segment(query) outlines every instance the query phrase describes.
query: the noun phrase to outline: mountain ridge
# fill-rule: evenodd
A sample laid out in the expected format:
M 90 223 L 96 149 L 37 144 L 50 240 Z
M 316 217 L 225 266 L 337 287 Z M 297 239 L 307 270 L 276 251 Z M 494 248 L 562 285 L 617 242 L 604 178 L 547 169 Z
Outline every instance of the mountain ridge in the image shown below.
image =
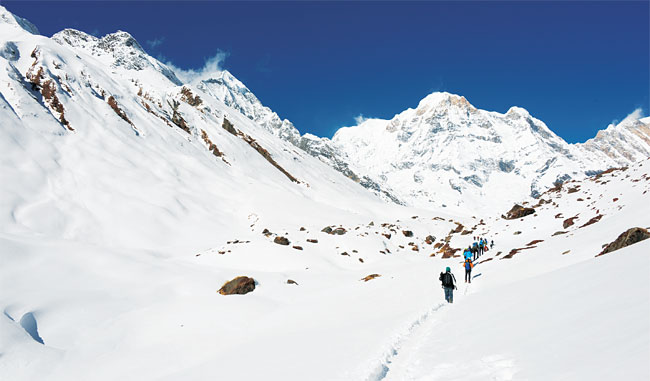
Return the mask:
M 264 105 L 247 86 L 226 70 L 214 73 L 206 73 L 184 83 L 168 66 L 147 54 L 140 44 L 127 32 L 120 31 L 98 38 L 74 29 L 65 29 L 53 35 L 50 40 L 84 53 L 110 67 L 118 76 L 129 78 L 130 83 L 120 84 L 107 94 L 90 76 L 83 81 L 100 98 L 110 98 L 115 111 L 125 122 L 132 119 L 133 110 L 119 106 L 121 99 L 131 99 L 146 107 L 148 113 L 160 117 L 165 124 L 189 128 L 175 102 L 185 99 L 181 92 L 185 91 L 204 99 L 213 99 L 242 114 L 272 135 L 308 153 L 384 199 L 398 204 L 422 207 L 461 207 L 465 209 L 500 209 L 512 202 L 527 197 L 534 197 L 559 182 L 587 176 L 646 157 L 650 151 L 650 134 L 647 123 L 638 118 L 599 132 L 595 138 L 580 144 L 569 144 L 523 108 L 513 105 L 505 114 L 478 109 L 463 96 L 444 92 L 434 92 L 424 97 L 415 108 L 407 108 L 389 120 L 368 119 L 356 126 L 340 128 L 331 139 L 301 133 L 291 122 Z M 64 118 L 68 92 L 64 90 L 72 87 L 61 74 L 53 74 L 51 83 L 57 84 L 58 94 L 52 113 L 56 118 Z M 4 9 L 2 18 L 7 23 L 30 32 L 10 13 Z M 17 48 L 8 40 L 3 50 L 9 58 Z M 46 71 L 52 75 L 61 63 Z M 195 109 L 206 112 L 204 106 L 195 105 Z M 506 193 L 502 183 L 511 184 Z

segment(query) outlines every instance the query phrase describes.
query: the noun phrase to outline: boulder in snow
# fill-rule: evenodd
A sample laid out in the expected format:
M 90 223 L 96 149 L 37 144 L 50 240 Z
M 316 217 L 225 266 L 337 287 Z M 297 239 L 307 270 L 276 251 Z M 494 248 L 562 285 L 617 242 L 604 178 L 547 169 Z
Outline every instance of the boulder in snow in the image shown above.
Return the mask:
M 255 288 L 255 281 L 253 278 L 245 276 L 239 276 L 230 281 L 226 282 L 218 291 L 219 294 L 223 295 L 242 294 L 246 294 L 253 291 Z
M 521 218 L 531 214 L 535 214 L 535 209 L 533 208 L 528 207 L 524 207 L 518 204 L 515 204 L 510 210 L 504 218 L 510 220 Z

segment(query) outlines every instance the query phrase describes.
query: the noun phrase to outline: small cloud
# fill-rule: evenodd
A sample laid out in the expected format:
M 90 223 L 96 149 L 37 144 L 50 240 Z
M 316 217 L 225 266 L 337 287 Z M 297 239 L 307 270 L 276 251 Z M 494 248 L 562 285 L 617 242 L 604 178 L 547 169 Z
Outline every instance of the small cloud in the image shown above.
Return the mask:
M 367 120 L 370 119 L 365 117 L 364 118 L 363 114 L 359 114 L 358 116 L 354 117 L 354 118 L 356 125 L 360 125 L 361 124 Z
M 171 62 L 167 61 L 166 64 L 169 68 L 173 70 L 179 79 L 185 83 L 191 82 L 197 78 L 200 78 L 208 76 L 212 74 L 217 74 L 223 71 L 222 64 L 230 54 L 230 53 L 220 50 L 218 50 L 216 54 L 206 59 L 202 68 L 198 69 L 183 69 L 176 66 Z
M 633 112 L 629 114 L 619 123 L 617 121 L 613 121 L 613 124 L 622 124 L 635 121 L 644 117 L 642 108 L 636 108 Z
M 146 42 L 148 46 L 152 49 L 154 49 L 161 45 L 164 42 L 165 38 L 166 37 L 161 37 L 151 40 L 147 40 Z

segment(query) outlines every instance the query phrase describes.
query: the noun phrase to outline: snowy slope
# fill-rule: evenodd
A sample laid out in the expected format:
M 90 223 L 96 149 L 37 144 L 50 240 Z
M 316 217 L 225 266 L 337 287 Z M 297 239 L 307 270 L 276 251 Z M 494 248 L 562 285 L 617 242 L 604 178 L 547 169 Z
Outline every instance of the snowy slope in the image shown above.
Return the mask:
M 387 367 L 385 380 L 419 380 L 442 379 L 485 380 L 609 379 L 616 377 L 638 380 L 650 378 L 646 359 L 650 356 L 650 279 L 647 274 L 650 269 L 650 240 L 646 240 L 600 257 L 594 258 L 606 244 L 631 227 L 650 227 L 647 207 L 650 203 L 650 159 L 623 170 L 617 170 L 594 179 L 566 184 L 562 189 L 545 193 L 542 198 L 550 202 L 536 207 L 536 213 L 520 220 L 488 219 L 481 233 L 494 238 L 496 246 L 483 257 L 475 269 L 473 283 L 459 287 L 461 297 L 455 307 L 422 322 L 398 346 Z M 564 229 L 562 221 L 575 216 L 574 224 Z M 525 248 L 508 258 L 503 258 L 517 248 Z M 588 223 L 600 215 L 596 222 Z
M 506 293 L 516 307 L 525 289 L 546 290 L 545 279 L 574 278 L 595 293 L 578 306 L 564 304 L 566 320 L 546 323 L 559 304 L 540 294 L 534 312 L 522 306 L 519 313 L 549 331 L 558 327 L 581 334 L 565 340 L 567 356 L 590 331 L 579 331 L 594 310 L 602 314 L 588 327 L 591 331 L 622 316 L 626 323 L 619 334 L 602 335 L 604 343 L 616 347 L 634 334 L 636 351 L 611 355 L 607 366 L 622 367 L 633 377 L 648 378 L 646 363 L 631 360 L 649 353 L 650 331 L 638 316 L 648 316 L 647 284 L 639 274 L 647 264 L 647 242 L 594 259 L 594 254 L 629 226 L 650 226 L 647 216 L 650 166 L 647 160 L 589 181 L 571 183 L 540 196 L 537 213 L 520 220 L 503 220 L 499 213 L 450 213 L 450 208 L 417 209 L 384 202 L 326 164 L 289 143 L 264 111 L 257 121 L 202 80 L 183 84 L 165 65 L 147 55 L 126 31 L 98 38 L 68 29 L 48 39 L 0 7 L 0 264 L 0 379 L 189 380 L 227 379 L 348 380 L 402 379 L 399 369 L 412 369 L 425 376 L 431 371 L 422 361 L 438 347 L 409 351 L 414 332 L 429 332 L 430 321 L 454 328 L 474 323 L 478 308 L 492 316 L 503 314 L 498 299 Z M 497 246 L 478 267 L 473 287 L 458 293 L 454 306 L 444 305 L 437 278 L 444 266 L 451 266 L 460 280 L 460 264 L 452 249 L 466 246 L 477 233 L 496 239 Z M 535 347 L 516 342 L 522 331 L 512 330 L 497 350 L 510 356 L 520 374 L 556 376 L 539 369 L 547 363 L 539 360 L 555 336 L 538 333 Z M 617 271 L 635 263 L 629 275 L 638 281 L 619 305 L 601 280 L 604 266 Z M 224 296 L 216 292 L 226 281 L 240 275 L 254 276 L 257 286 L 251 294 Z M 495 351 L 493 336 L 463 336 L 483 354 Z M 511 320 L 491 317 L 484 322 L 496 333 L 506 332 Z M 457 345 L 448 355 L 450 359 L 464 359 L 467 350 Z M 339 236 L 320 231 L 326 226 L 346 228 Z M 565 229 L 561 222 L 575 215 L 575 224 Z M 273 243 L 279 235 L 291 241 L 286 246 Z M 485 373 L 497 379 L 508 379 L 497 370 Z M 503 259 L 512 249 L 535 246 Z M 586 360 L 596 373 L 602 363 Z M 599 221 L 580 228 L 598 214 Z

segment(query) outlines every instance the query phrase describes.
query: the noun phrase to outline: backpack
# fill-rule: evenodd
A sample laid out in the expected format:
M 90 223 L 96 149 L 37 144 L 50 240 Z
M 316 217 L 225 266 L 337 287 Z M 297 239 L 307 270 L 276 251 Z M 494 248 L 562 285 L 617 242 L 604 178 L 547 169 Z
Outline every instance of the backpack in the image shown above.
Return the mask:
M 468 259 L 468 260 L 465 261 L 465 269 L 468 270 L 472 269 L 473 267 L 473 265 L 472 261 Z
M 447 287 L 449 288 L 453 287 L 453 282 L 452 277 L 450 273 L 444 272 L 446 273 L 441 273 L 440 278 L 440 279 L 442 282 L 443 287 Z

